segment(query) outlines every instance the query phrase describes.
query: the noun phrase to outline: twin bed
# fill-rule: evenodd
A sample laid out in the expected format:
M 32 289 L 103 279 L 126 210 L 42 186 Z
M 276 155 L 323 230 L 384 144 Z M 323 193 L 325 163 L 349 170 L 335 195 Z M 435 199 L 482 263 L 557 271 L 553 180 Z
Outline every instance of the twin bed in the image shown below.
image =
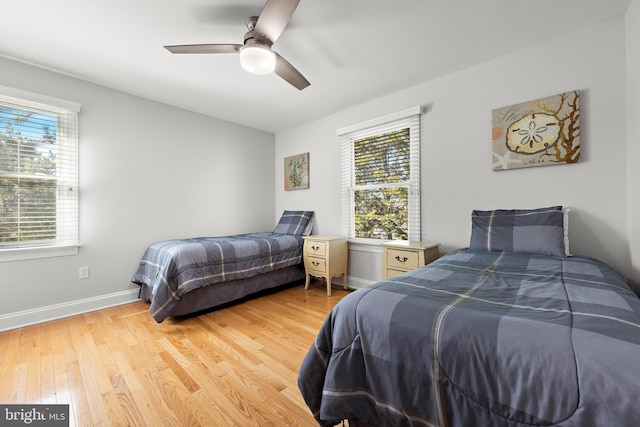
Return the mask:
M 560 206 L 533 210 L 473 211 L 470 248 L 446 255 L 426 266 L 349 294 L 336 305 L 327 318 L 300 369 L 298 383 L 304 399 L 320 425 L 329 427 L 347 419 L 350 426 L 488 426 L 492 427 L 553 426 L 640 426 L 640 407 L 635 401 L 640 394 L 640 302 L 623 277 L 609 266 L 595 259 L 568 255 L 564 212 Z
M 224 304 L 261 291 L 300 280 L 305 277 L 302 255 L 303 247 L 303 236 L 310 234 L 313 224 L 313 211 L 284 211 L 273 232 L 252 233 L 219 237 L 203 237 L 156 242 L 147 248 L 131 281 L 140 285 L 139 298 L 150 301 L 150 313 L 159 324 L 170 316 L 180 316 L 194 313 Z

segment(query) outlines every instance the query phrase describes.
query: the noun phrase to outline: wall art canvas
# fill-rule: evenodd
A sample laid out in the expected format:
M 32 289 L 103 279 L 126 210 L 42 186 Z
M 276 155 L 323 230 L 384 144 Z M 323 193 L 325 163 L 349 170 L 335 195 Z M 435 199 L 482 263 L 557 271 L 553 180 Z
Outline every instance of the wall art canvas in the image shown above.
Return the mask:
M 286 191 L 292 190 L 305 189 L 309 189 L 309 152 L 300 154 L 284 158 L 284 187 Z
M 580 161 L 579 91 L 571 91 L 548 97 L 496 109 L 492 111 L 492 138 L 493 170 L 503 170 L 528 167 L 576 163 Z

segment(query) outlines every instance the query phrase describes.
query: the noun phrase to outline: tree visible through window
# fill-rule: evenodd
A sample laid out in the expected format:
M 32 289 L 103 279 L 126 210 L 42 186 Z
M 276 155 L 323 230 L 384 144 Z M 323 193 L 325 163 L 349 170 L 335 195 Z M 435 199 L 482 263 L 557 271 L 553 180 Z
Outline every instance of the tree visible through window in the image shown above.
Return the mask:
M 56 157 L 55 134 L 51 133 L 57 131 L 57 122 L 55 118 L 15 109 L 0 108 L 0 122 L 4 125 L 0 132 L 0 157 L 2 161 L 2 174 L 0 180 L 0 240 L 3 244 L 22 241 L 55 239 L 56 234 L 56 214 L 55 210 L 56 190 Z
M 357 125 L 338 132 L 340 136 L 342 147 L 342 177 L 344 210 L 343 223 L 343 231 L 349 238 L 387 240 L 420 240 L 420 222 L 419 107 L 402 112 L 361 125 Z
M 399 130 L 354 140 L 354 169 L 355 173 L 354 206 L 355 237 L 394 240 L 408 240 L 408 204 L 410 169 L 410 132 L 409 128 Z
M 7 249 L 61 245 L 73 245 L 78 243 L 77 204 L 77 112 L 27 101 L 19 100 L 2 96 L 0 100 L 0 250 Z

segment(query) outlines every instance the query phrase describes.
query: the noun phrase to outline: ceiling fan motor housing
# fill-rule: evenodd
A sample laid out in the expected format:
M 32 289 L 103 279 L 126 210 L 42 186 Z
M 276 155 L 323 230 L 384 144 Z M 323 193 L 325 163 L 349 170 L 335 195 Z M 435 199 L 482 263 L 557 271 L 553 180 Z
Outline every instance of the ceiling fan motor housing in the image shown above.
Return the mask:
M 247 18 L 246 17 L 245 24 L 249 31 L 253 31 L 255 28 L 258 18 L 258 16 L 251 16 Z

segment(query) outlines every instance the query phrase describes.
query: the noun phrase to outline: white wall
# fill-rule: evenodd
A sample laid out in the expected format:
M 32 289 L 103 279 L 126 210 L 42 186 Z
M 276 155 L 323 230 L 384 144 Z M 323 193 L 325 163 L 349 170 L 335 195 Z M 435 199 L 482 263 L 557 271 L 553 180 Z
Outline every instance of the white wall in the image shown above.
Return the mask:
M 270 230 L 274 227 L 274 163 L 265 159 L 274 159 L 275 135 L 143 99 L 65 76 L 0 58 L 0 84 L 81 103 L 80 124 L 80 233 L 82 245 L 77 256 L 0 263 L 0 280 L 3 296 L 0 300 L 0 330 L 19 325 L 133 299 L 137 297 L 137 288 L 130 280 L 145 249 L 152 242 L 164 239 Z M 90 266 L 90 279 L 78 280 L 80 266 Z
M 625 20 L 620 18 L 444 77 L 277 134 L 276 139 L 276 172 L 282 170 L 281 160 L 284 156 L 309 151 L 311 189 L 293 192 L 283 192 L 283 177 L 276 173 L 276 212 L 291 205 L 317 211 L 317 226 L 313 233 L 329 234 L 340 233 L 339 147 L 336 129 L 417 105 L 425 106 L 427 111 L 422 118 L 422 192 L 423 240 L 440 242 L 443 252 L 468 245 L 470 234 L 470 214 L 473 209 L 528 208 L 560 204 L 572 208 L 570 236 L 574 254 L 593 256 L 611 264 L 627 275 L 630 271 L 630 254 L 627 237 L 627 180 L 625 110 Z M 576 89 L 581 91 L 581 163 L 492 172 L 491 137 L 491 111 L 496 108 Z M 380 280 L 379 254 L 352 250 L 349 275 L 353 284 Z
M 632 264 L 632 276 L 636 282 L 640 282 L 640 168 L 639 164 L 640 158 L 640 128 L 638 124 L 640 117 L 640 0 L 631 0 L 626 18 L 627 86 L 627 135 L 628 199 L 629 204 L 628 215 L 628 233 Z M 636 284 L 636 288 L 640 289 L 640 285 Z

